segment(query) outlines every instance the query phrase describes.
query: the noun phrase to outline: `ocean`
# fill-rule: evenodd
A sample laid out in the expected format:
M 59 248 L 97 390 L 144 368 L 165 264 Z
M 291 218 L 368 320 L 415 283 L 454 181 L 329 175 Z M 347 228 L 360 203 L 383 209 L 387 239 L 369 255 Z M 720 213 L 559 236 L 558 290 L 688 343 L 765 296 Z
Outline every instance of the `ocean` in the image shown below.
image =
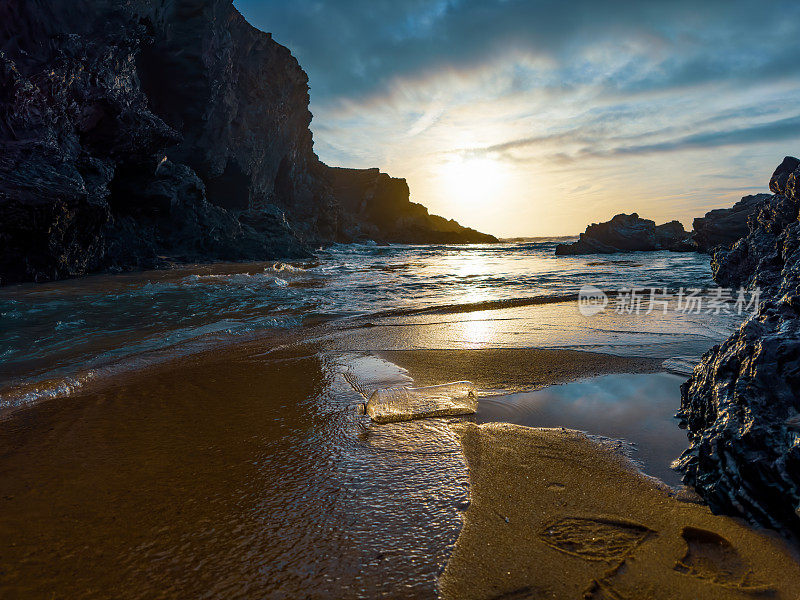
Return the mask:
M 612 294 L 623 288 L 666 289 L 713 288 L 708 256 L 702 254 L 661 252 L 555 257 L 555 245 L 564 239 L 551 238 L 486 245 L 337 245 L 319 249 L 312 260 L 285 262 L 180 265 L 168 270 L 99 275 L 72 280 L 0 288 L 0 412 L 42 400 L 70 394 L 81 386 L 198 351 L 239 343 L 264 336 L 277 337 L 335 323 L 426 314 L 483 314 L 487 311 L 575 299 L 581 287 L 589 284 Z M 486 335 L 452 341 L 458 347 L 538 345 L 595 349 L 613 353 L 623 347 L 635 354 L 670 337 L 672 357 L 690 366 L 706 349 L 729 334 L 738 322 L 737 315 L 703 313 L 673 316 L 661 321 L 659 332 L 645 332 L 622 325 L 617 334 L 593 321 L 578 339 L 574 331 L 536 336 L 528 322 L 506 336 L 500 327 Z

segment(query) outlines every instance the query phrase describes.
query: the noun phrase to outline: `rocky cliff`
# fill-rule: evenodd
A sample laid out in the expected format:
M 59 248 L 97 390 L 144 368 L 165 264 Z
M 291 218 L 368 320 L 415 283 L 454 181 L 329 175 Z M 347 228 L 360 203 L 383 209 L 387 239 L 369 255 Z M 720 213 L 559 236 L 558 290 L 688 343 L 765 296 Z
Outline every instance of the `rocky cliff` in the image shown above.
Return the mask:
M 742 516 L 754 522 L 800 538 L 800 224 L 797 217 L 800 204 L 800 161 L 788 156 L 771 177 L 770 188 L 775 194 L 761 200 L 757 209 L 749 218 L 749 233 L 729 249 L 717 249 L 712 262 L 715 278 L 722 286 L 760 288 L 763 301 L 757 313 L 725 342 L 706 353 L 689 381 L 682 386 L 681 410 L 678 415 L 687 429 L 691 446 L 677 462 L 686 483 L 694 486 L 715 510 Z
M 344 213 L 345 225 L 352 237 L 370 239 L 383 242 L 414 243 L 498 243 L 497 238 L 460 225 L 456 221 L 429 214 L 426 207 L 410 201 L 409 189 L 405 179 L 393 178 L 377 169 L 362 170 L 339 168 L 327 168 L 333 194 Z
M 440 241 L 444 225 L 407 201 L 369 209 L 381 219 L 362 221 L 363 213 L 349 212 L 334 192 L 330 171 L 313 153 L 307 77 L 288 50 L 248 24 L 228 0 L 70 0 L 3 0 L 0 4 L 0 283 L 57 279 L 95 271 L 155 267 L 174 261 L 240 260 L 306 255 L 310 246 L 372 234 L 396 241 Z M 485 237 L 452 223 L 448 226 L 460 241 L 485 241 Z

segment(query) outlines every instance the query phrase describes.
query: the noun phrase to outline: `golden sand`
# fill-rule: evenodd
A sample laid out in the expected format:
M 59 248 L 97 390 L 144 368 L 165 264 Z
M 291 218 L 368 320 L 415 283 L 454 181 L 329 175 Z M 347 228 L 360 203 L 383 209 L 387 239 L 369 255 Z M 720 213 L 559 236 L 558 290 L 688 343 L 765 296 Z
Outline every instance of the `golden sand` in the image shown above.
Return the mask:
M 711 514 L 707 507 L 677 496 L 655 480 L 639 474 L 628 461 L 613 450 L 571 430 L 530 428 L 496 423 L 480 425 L 465 423 L 455 426 L 469 465 L 471 503 L 465 514 L 463 528 L 439 584 L 443 600 L 532 599 L 721 600 L 765 597 L 795 600 L 800 596 L 800 565 L 785 544 L 773 534 L 754 530 L 736 519 Z

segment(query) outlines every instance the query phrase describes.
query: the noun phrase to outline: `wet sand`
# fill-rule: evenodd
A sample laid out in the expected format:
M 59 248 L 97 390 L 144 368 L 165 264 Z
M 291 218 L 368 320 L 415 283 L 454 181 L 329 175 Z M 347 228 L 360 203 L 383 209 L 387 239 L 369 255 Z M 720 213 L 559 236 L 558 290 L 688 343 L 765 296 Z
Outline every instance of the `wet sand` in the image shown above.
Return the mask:
M 520 390 L 530 390 L 577 379 L 612 373 L 647 373 L 661 370 L 661 360 L 652 358 L 624 357 L 598 353 L 563 349 L 509 348 L 470 349 L 468 350 L 426 349 L 399 351 L 383 351 L 376 353 L 381 357 L 407 370 L 418 385 L 433 385 L 447 381 L 469 380 L 484 391 L 501 390 L 505 393 Z
M 360 398 L 339 375 L 339 356 L 327 355 L 317 347 L 268 353 L 255 349 L 193 357 L 160 369 L 130 375 L 103 389 L 22 409 L 0 422 L 0 598 L 40 599 L 117 598 L 430 598 L 460 526 L 459 508 L 466 503 L 468 486 L 464 461 L 455 436 L 442 420 L 382 426 L 373 430 L 352 410 Z
M 677 498 L 667 488 L 637 473 L 626 459 L 575 431 L 556 429 L 533 429 L 510 424 L 456 424 L 470 472 L 471 503 L 464 517 L 464 525 L 439 586 L 444 600 L 539 599 L 713 600 L 766 597 L 796 600 L 800 591 L 800 565 L 777 536 L 753 530 L 737 520 L 711 514 L 707 507 Z
M 290 344 L 279 349 L 259 343 L 187 357 L 144 371 L 118 376 L 112 383 L 11 413 L 0 421 L 0 597 L 7 598 L 434 598 L 439 585 L 445 598 L 488 598 L 553 580 L 554 597 L 572 598 L 614 565 L 554 550 L 534 535 L 544 518 L 595 518 L 602 513 L 637 522 L 619 535 L 624 541 L 648 531 L 613 588 L 622 593 L 646 575 L 629 567 L 650 552 L 670 568 L 687 545 L 674 535 L 684 511 L 691 526 L 721 532 L 752 566 L 757 579 L 775 587 L 798 572 L 780 543 L 724 518 L 724 528 L 712 530 L 706 508 L 680 503 L 590 443 L 574 441 L 543 450 L 533 430 L 516 428 L 506 440 L 481 442 L 483 429 L 456 417 L 377 425 L 354 411 L 363 398 L 342 375 L 353 372 L 370 389 L 401 383 L 432 384 L 466 378 L 489 390 L 507 386 L 527 389 L 599 373 L 656 371 L 658 361 L 560 350 L 421 350 L 372 356 L 385 342 L 364 330 L 317 337 L 319 343 Z M 396 341 L 432 339 L 427 329 L 402 328 Z M 556 553 L 543 562 L 556 572 L 547 579 L 535 564 L 544 551 Z M 526 482 L 521 476 L 541 474 L 547 481 Z M 731 587 L 717 587 L 717 598 L 726 598 Z M 544 484 L 564 487 L 560 493 L 538 487 Z

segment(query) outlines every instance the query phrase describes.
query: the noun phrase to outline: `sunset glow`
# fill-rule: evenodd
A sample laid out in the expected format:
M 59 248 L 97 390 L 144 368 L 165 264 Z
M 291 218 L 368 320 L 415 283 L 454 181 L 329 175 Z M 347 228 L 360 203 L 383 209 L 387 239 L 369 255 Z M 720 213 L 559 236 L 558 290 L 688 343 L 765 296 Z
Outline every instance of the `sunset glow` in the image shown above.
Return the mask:
M 447 162 L 442 168 L 438 181 L 443 196 L 450 196 L 457 199 L 458 204 L 473 209 L 478 209 L 496 204 L 508 191 L 509 179 L 506 166 L 498 161 L 487 158 L 477 158 L 463 159 L 457 157 Z
M 800 139 L 800 78 L 794 65 L 800 42 L 791 25 L 800 19 L 800 4 L 787 2 L 767 11 L 745 3 L 626 3 L 620 20 L 602 3 L 580 1 L 560 7 L 538 2 L 458 2 L 362 3 L 355 0 L 293 3 L 290 7 L 258 0 L 236 0 L 245 16 L 290 47 L 309 75 L 315 149 L 325 163 L 358 168 L 378 167 L 391 175 L 407 178 L 413 199 L 437 213 L 499 236 L 577 235 L 590 222 L 604 221 L 621 212 L 637 212 L 660 223 L 678 218 L 686 226 L 710 209 L 730 206 L 745 194 L 764 192 L 776 158 L 795 152 Z

